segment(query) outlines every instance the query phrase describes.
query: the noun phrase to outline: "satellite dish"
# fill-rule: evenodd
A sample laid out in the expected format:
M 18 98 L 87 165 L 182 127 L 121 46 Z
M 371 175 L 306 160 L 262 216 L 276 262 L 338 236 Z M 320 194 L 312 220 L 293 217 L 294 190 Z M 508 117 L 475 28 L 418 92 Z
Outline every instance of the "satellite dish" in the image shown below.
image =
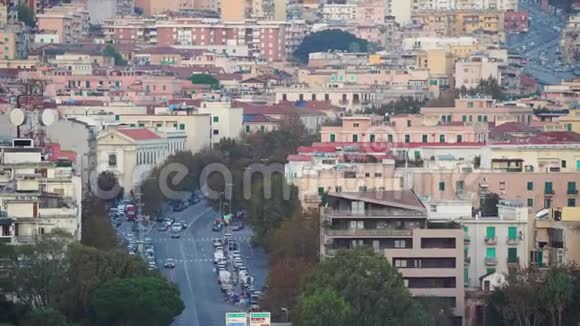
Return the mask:
M 23 110 L 18 108 L 15 108 L 10 111 L 10 116 L 9 118 L 11 122 L 14 126 L 20 126 L 24 124 L 26 120 L 26 116 L 24 111 Z
M 41 124 L 45 126 L 49 126 L 53 124 L 58 118 L 56 111 L 52 109 L 46 109 L 42 111 L 41 120 Z

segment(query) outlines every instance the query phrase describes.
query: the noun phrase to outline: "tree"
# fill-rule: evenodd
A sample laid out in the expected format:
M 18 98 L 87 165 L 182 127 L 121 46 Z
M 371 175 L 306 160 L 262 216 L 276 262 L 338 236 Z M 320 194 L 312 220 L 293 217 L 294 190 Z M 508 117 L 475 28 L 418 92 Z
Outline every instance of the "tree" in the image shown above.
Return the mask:
M 68 325 L 65 317 L 59 311 L 49 308 L 47 309 L 42 309 L 30 311 L 20 322 L 19 325 L 24 326 L 64 326 Z
M 457 99 L 459 95 L 459 91 L 455 89 L 447 89 L 449 90 L 442 91 L 439 96 L 439 97 L 429 100 L 425 105 L 427 107 L 454 107 L 455 103 L 455 99 Z
M 550 315 L 552 323 L 552 326 L 562 326 L 562 319 L 565 307 L 571 303 L 574 295 L 573 280 L 566 270 L 559 268 L 553 268 L 548 271 L 545 279 L 543 291 L 545 297 L 546 307 Z
M 409 291 L 405 288 L 401 275 L 388 262 L 384 257 L 377 256 L 371 250 L 348 250 L 344 251 L 338 251 L 335 257 L 327 259 L 317 266 L 313 272 L 307 279 L 297 307 L 297 320 L 304 321 L 309 311 L 316 311 L 315 307 L 309 307 L 305 304 L 320 302 L 327 303 L 333 298 L 329 294 L 323 295 L 326 291 L 332 291 L 338 294 L 350 307 L 350 320 L 344 325 L 372 326 L 379 325 L 432 325 L 431 320 L 411 297 Z M 313 299 L 322 296 L 325 300 Z M 298 322 L 299 326 L 306 325 Z
M 181 313 L 184 308 L 178 289 L 163 278 L 155 277 L 137 277 L 126 279 L 117 279 L 104 283 L 96 289 L 95 296 L 95 303 L 94 307 L 99 320 L 109 325 L 124 325 L 129 326 L 136 325 L 170 325 L 175 317 Z
M 33 28 L 36 24 L 36 19 L 34 13 L 34 11 L 24 2 L 19 2 L 18 6 L 17 7 L 18 20 L 22 22 L 26 25 Z
M 475 95 L 482 96 L 490 96 L 494 99 L 501 100 L 505 98 L 501 86 L 496 79 L 490 76 L 489 78 L 485 79 L 481 79 L 476 87 L 468 89 L 463 86 L 459 91 L 459 94 L 464 95 L 477 96 Z
M 202 73 L 200 74 L 192 74 L 189 80 L 194 84 L 209 85 L 212 89 L 216 90 L 221 88 L 220 83 L 216 78 L 209 74 Z
M 355 52 L 367 52 L 369 47 L 369 43 L 367 40 L 361 39 L 348 32 L 336 29 L 331 29 L 309 34 L 311 35 L 306 36 L 302 42 L 295 51 L 293 55 L 295 60 L 301 63 L 307 63 L 309 58 L 309 54 L 315 52 L 327 52 L 330 50 L 337 50 Z
M 103 171 L 98 175 L 97 180 L 97 184 L 98 188 L 96 191 L 96 196 L 103 199 L 108 200 L 118 200 L 123 198 L 124 193 L 124 189 L 120 185 L 117 177 L 114 172 L 110 171 Z M 109 198 L 113 195 L 116 196 L 113 198 Z
M 127 62 L 117 50 L 113 45 L 109 44 L 103 49 L 103 55 L 105 56 L 114 58 L 114 64 L 117 66 L 123 66 L 127 65 Z
M 119 246 L 117 235 L 112 226 L 106 210 L 105 202 L 91 194 L 90 193 L 84 201 L 83 199 L 82 224 L 82 235 L 81 242 L 85 245 L 104 250 L 109 250 Z
M 420 101 L 416 100 L 412 97 L 402 97 L 394 101 L 392 101 L 379 107 L 374 107 L 365 109 L 364 114 L 376 114 L 384 116 L 386 113 L 395 114 L 415 114 L 420 112 L 420 109 L 423 103 Z
M 352 311 L 351 307 L 335 290 L 327 288 L 313 294 L 304 298 L 300 305 L 299 309 L 301 313 L 297 324 L 301 326 L 345 326 L 354 325 L 350 323 L 353 319 L 351 315 Z

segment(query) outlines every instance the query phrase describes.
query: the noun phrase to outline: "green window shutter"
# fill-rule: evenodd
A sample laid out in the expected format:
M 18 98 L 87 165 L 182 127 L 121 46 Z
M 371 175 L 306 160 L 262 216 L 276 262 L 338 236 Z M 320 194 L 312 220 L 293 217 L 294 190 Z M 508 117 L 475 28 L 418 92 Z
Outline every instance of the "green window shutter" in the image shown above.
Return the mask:
M 469 282 L 469 270 L 466 266 L 464 269 L 464 284 L 468 284 Z
M 178 127 L 177 123 L 175 123 L 174 122 L 173 127 L 177 129 Z
M 527 183 L 527 189 L 528 191 L 532 191 L 533 189 L 533 182 L 529 181 Z
M 356 134 L 352 136 L 352 141 L 354 142 L 358 142 L 358 134 L 357 136 Z
M 492 247 L 488 247 L 487 249 L 486 247 L 486 257 L 491 258 L 496 258 L 496 248 Z
M 324 187 L 318 187 L 318 193 L 319 195 L 323 195 L 324 193 Z
M 552 182 L 545 182 L 545 192 L 546 194 L 550 194 L 553 193 L 553 187 Z
M 487 268 L 486 270 L 486 274 L 490 274 L 495 273 L 496 269 L 494 268 Z
M 411 140 L 410 135 L 406 135 L 404 136 L 405 138 L 405 143 L 410 143 L 410 138 Z
M 495 238 L 495 227 L 491 226 L 488 226 L 486 229 L 486 238 L 493 239 Z
M 214 116 L 213 118 L 213 122 L 216 123 L 220 122 L 219 121 L 219 117 L 218 116 Z
M 580 160 L 577 160 L 576 163 L 576 167 L 577 171 L 580 171 Z
M 428 135 L 422 135 L 422 141 L 423 143 L 427 143 L 428 141 Z
M 439 181 L 439 190 L 441 191 L 445 191 L 445 182 L 441 181 L 440 183 Z
M 517 248 L 508 248 L 508 262 L 515 263 L 517 259 Z
M 372 134 L 370 136 L 370 142 L 375 142 L 375 136 L 376 135 Z
M 473 117 L 471 114 L 469 117 L 469 122 L 472 122 L 473 121 Z
M 131 126 L 129 127 L 133 127 L 137 126 L 133 123 L 129 125 Z
M 444 143 L 445 141 L 445 135 L 440 135 L 439 137 L 439 141 L 440 143 Z
M 486 122 L 488 121 L 488 116 L 486 115 L 484 116 L 483 117 L 483 121 Z
M 576 182 L 568 182 L 567 187 L 567 193 L 570 194 L 576 194 Z
M 528 198 L 527 201 L 528 207 L 533 207 L 534 203 L 533 205 L 533 200 L 532 198 Z
M 421 155 L 420 151 L 415 151 L 414 154 L 415 160 L 419 160 L 421 156 Z
M 462 121 L 465 122 L 467 121 L 467 116 L 465 115 L 462 116 Z
M 393 135 L 389 134 L 387 137 L 387 141 L 392 143 L 393 141 Z M 577 169 L 580 170 L 580 167 Z
M 480 115 L 477 116 L 477 121 L 480 122 L 482 121 L 482 116 Z
M 508 239 L 512 240 L 516 240 L 517 236 L 517 227 L 513 226 L 509 226 L 511 227 L 508 227 Z
M 567 130 L 568 132 L 572 132 L 573 128 L 572 129 L 572 124 L 568 124 L 567 126 Z
M 330 134 L 330 142 L 334 142 L 336 141 L 336 137 L 335 134 Z
M 543 265 L 543 251 L 538 251 L 537 254 L 537 262 L 538 266 L 542 267 Z
M 185 124 L 179 124 L 179 130 L 185 130 Z
M 115 115 L 115 121 L 119 121 L 120 119 L 120 115 Z
M 161 127 L 164 125 L 161 123 L 156 123 L 156 127 L 160 128 Z
M 144 125 L 146 124 L 142 123 L 137 124 L 140 126 L 138 127 L 142 127 L 142 128 L 146 126 Z
M 463 226 L 464 233 L 465 231 L 467 234 L 468 230 L 468 226 Z

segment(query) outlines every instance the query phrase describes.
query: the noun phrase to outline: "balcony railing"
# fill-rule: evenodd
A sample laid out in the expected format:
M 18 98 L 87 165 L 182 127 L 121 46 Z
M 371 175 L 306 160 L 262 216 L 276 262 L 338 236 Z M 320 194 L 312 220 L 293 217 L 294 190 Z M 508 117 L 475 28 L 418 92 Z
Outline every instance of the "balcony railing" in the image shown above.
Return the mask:
M 464 263 L 465 265 L 469 265 L 471 262 L 471 257 L 464 257 Z
M 507 240 L 507 244 L 510 245 L 516 245 L 518 244 L 520 240 L 517 238 L 508 238 Z
M 333 237 L 371 237 L 404 236 L 412 236 L 412 230 L 386 229 L 326 229 L 324 232 L 325 235 Z
M 518 257 L 508 257 L 507 260 L 508 265 L 519 265 L 520 263 L 520 258 Z
M 568 195 L 574 195 L 578 194 L 578 190 L 576 189 L 568 189 L 567 192 Z
M 485 257 L 485 265 L 488 266 L 496 266 L 497 264 L 497 258 L 495 257 Z
M 497 238 L 495 237 L 486 237 L 485 239 L 485 243 L 489 245 L 495 245 L 497 242 Z
M 341 217 L 365 216 L 368 217 L 390 217 L 413 218 L 423 218 L 427 217 L 422 213 L 418 212 L 417 213 L 385 210 L 367 210 L 369 209 L 363 211 L 343 210 L 327 208 L 323 211 L 326 215 L 334 218 Z
M 556 192 L 552 189 L 546 189 L 545 191 L 545 195 L 550 196 L 554 195 L 555 193 Z

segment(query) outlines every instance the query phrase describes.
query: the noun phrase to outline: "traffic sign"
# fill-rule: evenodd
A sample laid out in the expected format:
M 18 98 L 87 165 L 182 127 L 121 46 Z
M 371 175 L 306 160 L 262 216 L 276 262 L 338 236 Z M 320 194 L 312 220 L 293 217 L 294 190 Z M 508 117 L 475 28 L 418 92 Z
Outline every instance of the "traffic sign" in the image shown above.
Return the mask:
M 271 316 L 270 312 L 254 312 L 250 313 L 250 326 L 271 326 Z
M 247 326 L 247 313 L 243 312 L 237 312 L 233 313 L 229 312 L 231 313 L 226 313 L 226 326 Z

